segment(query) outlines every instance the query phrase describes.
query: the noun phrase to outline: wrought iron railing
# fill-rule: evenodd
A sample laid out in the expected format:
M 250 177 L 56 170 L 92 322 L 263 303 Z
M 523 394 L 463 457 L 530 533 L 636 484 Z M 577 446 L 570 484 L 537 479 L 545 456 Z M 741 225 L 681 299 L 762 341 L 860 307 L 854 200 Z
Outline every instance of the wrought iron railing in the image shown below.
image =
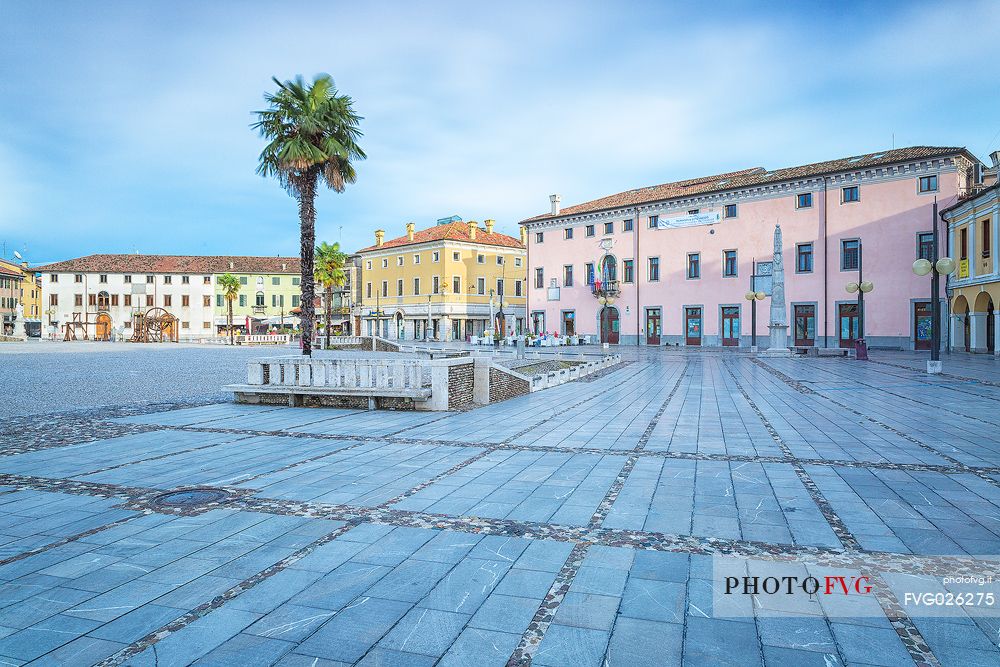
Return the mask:
M 620 284 L 618 280 L 595 280 L 591 286 L 593 295 L 596 297 L 609 296 L 616 297 L 620 295 Z

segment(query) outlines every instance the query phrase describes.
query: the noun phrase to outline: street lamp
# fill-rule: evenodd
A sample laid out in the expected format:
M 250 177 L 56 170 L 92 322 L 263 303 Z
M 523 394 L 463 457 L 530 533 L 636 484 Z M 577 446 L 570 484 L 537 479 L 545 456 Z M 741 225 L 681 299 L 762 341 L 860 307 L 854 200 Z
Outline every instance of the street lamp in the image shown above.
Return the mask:
M 766 294 L 761 291 L 756 291 L 750 290 L 745 295 L 745 299 L 751 302 L 751 348 L 752 352 L 756 352 L 757 345 L 756 320 L 756 302 L 766 298 Z
M 932 273 L 931 288 L 931 357 L 927 364 L 927 373 L 932 374 L 941 373 L 942 369 L 940 358 L 940 305 L 939 301 L 940 285 L 940 275 L 948 276 L 956 270 L 956 263 L 952 257 L 938 257 L 939 250 L 938 231 L 938 210 L 936 197 L 933 208 L 931 259 L 921 258 L 913 262 L 912 269 L 915 275 L 922 277 Z
M 863 245 L 860 240 L 858 243 L 858 282 L 849 282 L 845 287 L 846 291 L 851 294 L 857 293 L 858 311 L 858 337 L 855 342 L 856 356 L 856 360 L 868 360 L 866 343 L 864 339 L 865 335 L 864 322 L 864 295 L 871 292 L 874 288 L 873 282 L 863 280 Z

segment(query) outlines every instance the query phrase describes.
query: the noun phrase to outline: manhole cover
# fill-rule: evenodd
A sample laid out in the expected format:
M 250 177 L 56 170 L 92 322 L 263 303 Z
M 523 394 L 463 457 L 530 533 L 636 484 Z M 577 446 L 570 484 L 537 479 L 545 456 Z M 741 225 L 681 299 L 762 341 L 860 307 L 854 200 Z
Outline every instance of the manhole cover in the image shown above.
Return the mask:
M 229 492 L 221 489 L 205 488 L 193 488 L 169 492 L 157 496 L 151 503 L 156 506 L 184 508 L 201 506 L 226 500 L 232 496 Z

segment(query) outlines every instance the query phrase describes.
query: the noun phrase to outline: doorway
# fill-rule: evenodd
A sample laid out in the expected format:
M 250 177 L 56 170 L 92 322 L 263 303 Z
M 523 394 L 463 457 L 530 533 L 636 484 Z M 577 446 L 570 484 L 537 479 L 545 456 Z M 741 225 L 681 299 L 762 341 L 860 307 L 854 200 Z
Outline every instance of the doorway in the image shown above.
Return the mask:
M 994 353 L 996 350 L 996 326 L 995 311 L 993 302 L 990 299 L 986 313 L 986 348 L 989 353 Z
M 100 341 L 108 341 L 111 339 L 112 321 L 110 317 L 107 313 L 102 312 L 96 317 L 95 332 L 95 340 Z
M 653 345 L 657 346 L 661 344 L 661 310 L 658 308 L 648 308 L 646 312 L 646 341 L 647 345 Z
M 619 317 L 618 310 L 611 306 L 605 306 L 600 313 L 600 334 L 602 343 L 619 344 Z
M 930 350 L 932 347 L 932 339 L 931 335 L 933 323 L 932 305 L 931 302 L 915 302 L 913 306 L 914 310 L 913 318 L 914 326 L 914 350 Z
M 722 346 L 738 346 L 740 338 L 740 311 L 739 307 L 731 306 L 722 307 L 721 315 L 722 317 Z
M 563 311 L 562 316 L 563 321 L 562 324 L 562 333 L 566 336 L 576 336 L 575 325 L 575 311 Z
M 844 303 L 838 305 L 838 313 L 839 347 L 844 348 L 850 348 L 854 347 L 859 331 L 858 303 Z
M 810 347 L 815 345 L 816 315 L 816 305 L 796 305 L 793 310 L 794 318 L 794 331 L 793 333 L 794 345 L 798 347 Z
M 702 307 L 685 307 L 685 344 L 689 346 L 700 346 L 702 337 Z

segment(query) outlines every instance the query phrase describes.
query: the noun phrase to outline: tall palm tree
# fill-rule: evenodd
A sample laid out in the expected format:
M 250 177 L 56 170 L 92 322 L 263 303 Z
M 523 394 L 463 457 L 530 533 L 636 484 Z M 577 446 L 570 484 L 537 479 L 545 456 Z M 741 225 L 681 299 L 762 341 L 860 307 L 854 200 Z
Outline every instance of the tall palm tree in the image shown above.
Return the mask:
M 333 291 L 335 287 L 342 287 L 346 281 L 345 265 L 347 257 L 345 253 L 341 252 L 339 243 L 328 244 L 323 241 L 315 250 L 315 278 L 325 289 L 324 325 L 326 338 L 326 349 L 330 347 L 331 314 L 333 299 Z
M 311 356 L 312 336 L 315 323 L 314 289 L 315 201 L 319 179 L 338 193 L 344 191 L 346 184 L 356 182 L 356 173 L 351 161 L 365 159 L 365 154 L 356 142 L 362 135 L 358 125 L 362 118 L 353 111 L 353 99 L 346 95 L 339 94 L 331 77 L 324 74 L 316 77 L 312 84 L 306 84 L 301 76 L 292 81 L 282 82 L 273 77 L 278 91 L 264 95 L 271 108 L 256 112 L 258 119 L 252 126 L 269 142 L 261 154 L 257 173 L 265 177 L 273 176 L 298 203 L 300 224 L 302 348 L 304 355 Z
M 233 302 L 237 297 L 241 286 L 238 278 L 229 273 L 224 273 L 217 281 L 219 286 L 222 290 L 223 295 L 228 307 L 227 318 L 230 341 L 230 345 L 234 344 L 233 321 Z

